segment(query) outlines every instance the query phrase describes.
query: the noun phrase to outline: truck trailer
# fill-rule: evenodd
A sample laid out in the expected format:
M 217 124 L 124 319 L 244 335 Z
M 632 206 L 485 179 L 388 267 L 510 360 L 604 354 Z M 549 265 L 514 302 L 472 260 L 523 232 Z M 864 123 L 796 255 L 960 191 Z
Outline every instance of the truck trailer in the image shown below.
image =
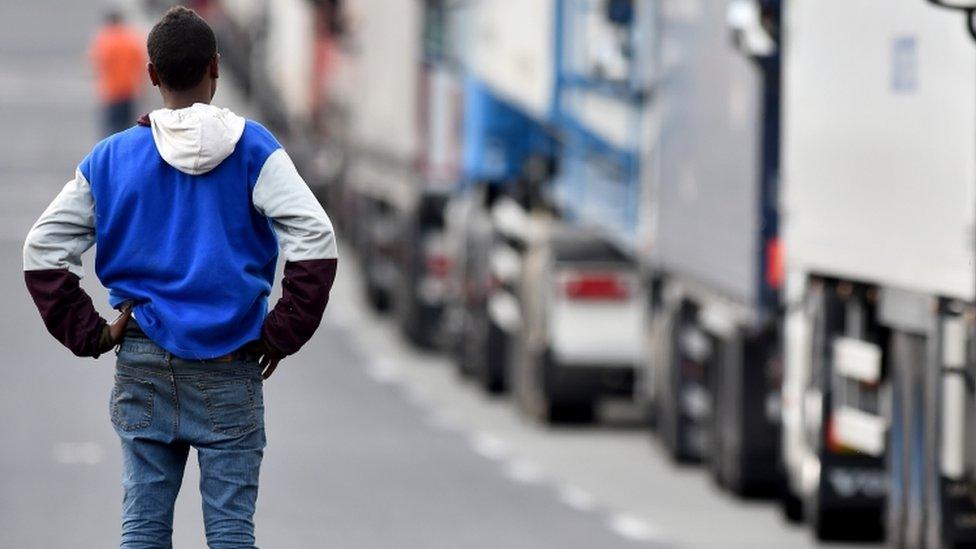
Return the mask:
M 789 0 L 785 16 L 783 162 L 782 227 L 786 268 L 782 452 L 791 492 L 820 537 L 845 536 L 865 527 L 878 531 L 886 524 L 889 543 L 899 547 L 955 547 L 976 544 L 976 507 L 973 502 L 973 372 L 974 222 L 976 218 L 976 52 L 959 17 L 918 0 Z
M 780 2 L 769 1 L 684 2 L 664 0 L 660 8 L 660 82 L 656 88 L 661 114 L 652 252 L 651 357 L 645 390 L 650 392 L 658 432 L 669 454 L 678 461 L 706 461 L 718 482 L 740 493 L 771 493 L 777 486 L 779 419 L 779 291 L 780 287 L 777 192 L 778 187 Z

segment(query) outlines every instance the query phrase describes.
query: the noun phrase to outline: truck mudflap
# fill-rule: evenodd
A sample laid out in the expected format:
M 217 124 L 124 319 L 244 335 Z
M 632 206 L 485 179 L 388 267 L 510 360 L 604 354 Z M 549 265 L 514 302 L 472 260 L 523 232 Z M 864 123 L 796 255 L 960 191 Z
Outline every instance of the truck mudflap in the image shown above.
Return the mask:
M 815 278 L 808 296 L 813 331 L 810 343 L 811 363 L 805 404 L 807 420 L 813 428 L 806 432 L 806 445 L 815 452 L 820 468 L 815 489 L 805 495 L 804 510 L 819 539 L 875 539 L 883 536 L 884 506 L 887 499 L 888 477 L 885 472 L 885 421 L 882 403 L 883 350 L 888 346 L 889 330 L 876 321 L 877 291 L 867 286 Z
M 928 547 L 976 547 L 976 491 L 971 481 L 956 481 L 940 476 L 940 485 L 939 504 L 941 508 L 941 520 L 930 533 Z
M 815 495 L 816 501 L 804 506 L 809 512 L 808 518 L 819 539 L 879 539 L 883 534 L 883 510 L 888 488 L 883 459 L 860 454 L 841 454 L 825 451 L 820 454 L 820 473 L 819 486 Z
M 709 458 L 713 475 L 718 483 L 737 494 L 745 496 L 767 496 L 777 493 L 783 482 L 778 455 L 781 374 L 780 369 L 780 352 L 774 327 L 759 333 L 737 334 L 722 343 L 722 353 L 716 358 L 721 362 L 711 369 L 710 391 L 713 398 L 712 432 L 710 438 L 712 445 Z

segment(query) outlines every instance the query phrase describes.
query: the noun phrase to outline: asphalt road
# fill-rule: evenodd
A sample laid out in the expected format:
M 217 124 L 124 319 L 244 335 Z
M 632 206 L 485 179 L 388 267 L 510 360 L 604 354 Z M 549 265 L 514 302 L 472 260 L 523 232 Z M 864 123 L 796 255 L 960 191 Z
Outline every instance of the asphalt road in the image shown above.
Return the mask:
M 387 322 L 372 315 L 362 303 L 350 250 L 345 250 L 339 280 L 322 330 L 300 355 L 286 361 L 266 386 L 268 445 L 257 516 L 259 544 L 272 548 L 453 548 L 800 547 L 813 545 L 806 530 L 786 524 L 771 503 L 745 503 L 717 492 L 700 471 L 670 466 L 643 430 L 627 424 L 549 430 L 521 421 L 504 401 L 486 399 L 459 381 L 444 358 L 416 352 L 403 345 Z M 23 286 L 21 247 L 27 229 L 68 178 L 97 138 L 97 113 L 83 51 L 99 15 L 92 2 L 52 0 L 5 0 L 0 11 L 0 184 L 0 348 L 4 360 L 0 406 L 0 548 L 102 548 L 117 544 L 121 495 L 119 447 L 107 415 L 113 364 L 110 356 L 96 361 L 74 358 L 47 335 Z M 176 512 L 175 547 L 204 547 L 195 466 L 190 465 Z M 84 280 L 104 315 L 109 313 L 104 293 L 92 275 Z M 236 104 L 227 81 L 217 102 Z

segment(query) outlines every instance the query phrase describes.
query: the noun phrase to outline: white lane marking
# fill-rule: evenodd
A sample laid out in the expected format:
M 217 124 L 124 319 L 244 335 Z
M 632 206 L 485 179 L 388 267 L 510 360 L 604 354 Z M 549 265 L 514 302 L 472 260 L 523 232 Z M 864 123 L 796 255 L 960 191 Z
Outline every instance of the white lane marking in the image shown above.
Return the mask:
M 505 475 L 513 481 L 524 484 L 535 484 L 541 482 L 543 477 L 541 468 L 533 462 L 522 459 L 516 459 L 507 463 L 505 470 Z
M 635 541 L 653 541 L 659 539 L 659 530 L 645 521 L 631 515 L 623 514 L 617 514 L 610 518 L 609 526 L 612 531 L 624 538 Z
M 382 384 L 389 384 L 397 382 L 401 376 L 401 369 L 398 363 L 388 360 L 378 359 L 371 362 L 367 368 L 367 374 L 375 381 Z
M 54 459 L 57 463 L 71 465 L 75 464 L 90 465 L 95 465 L 103 461 L 105 454 L 104 450 L 98 443 L 92 442 L 62 442 L 54 445 L 52 452 Z
M 487 433 L 475 433 L 471 439 L 471 445 L 478 454 L 490 460 L 500 460 L 507 456 L 509 452 L 509 446 L 505 441 L 494 435 Z
M 583 512 L 592 511 L 596 506 L 596 502 L 592 495 L 588 492 L 575 486 L 566 485 L 559 488 L 558 493 L 560 501 L 572 508 Z

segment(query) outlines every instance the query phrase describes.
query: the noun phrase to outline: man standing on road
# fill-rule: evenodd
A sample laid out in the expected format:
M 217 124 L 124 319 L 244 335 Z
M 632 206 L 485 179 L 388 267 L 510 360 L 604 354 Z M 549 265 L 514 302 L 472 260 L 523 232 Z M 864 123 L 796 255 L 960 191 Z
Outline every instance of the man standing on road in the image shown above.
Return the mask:
M 49 332 L 78 356 L 97 356 L 119 345 L 110 417 L 121 440 L 124 459 L 122 548 L 171 547 L 174 506 L 190 446 L 198 451 L 206 535 L 211 548 L 254 548 L 254 515 L 260 465 L 265 444 L 262 383 L 273 372 L 281 358 L 296 352 L 310 339 L 320 323 L 336 273 L 337 249 L 331 222 L 276 139 L 262 125 L 211 105 L 219 73 L 219 57 L 213 30 L 191 10 L 177 6 L 166 13 L 148 35 L 149 79 L 159 88 L 165 107 L 147 114 L 136 126 L 101 141 L 81 163 L 76 173 L 30 231 L 24 248 L 25 281 Z M 95 272 L 109 291 L 111 305 L 123 312 L 112 326 L 99 316 L 80 284 L 82 253 L 95 244 Z M 286 256 L 282 296 L 270 313 L 266 310 L 279 250 Z
M 142 40 L 138 32 L 125 25 L 120 12 L 112 10 L 106 17 L 105 24 L 92 41 L 89 54 L 98 82 L 98 91 L 102 104 L 102 128 L 105 136 L 127 129 L 135 123 L 135 103 L 144 78 L 145 55 Z

